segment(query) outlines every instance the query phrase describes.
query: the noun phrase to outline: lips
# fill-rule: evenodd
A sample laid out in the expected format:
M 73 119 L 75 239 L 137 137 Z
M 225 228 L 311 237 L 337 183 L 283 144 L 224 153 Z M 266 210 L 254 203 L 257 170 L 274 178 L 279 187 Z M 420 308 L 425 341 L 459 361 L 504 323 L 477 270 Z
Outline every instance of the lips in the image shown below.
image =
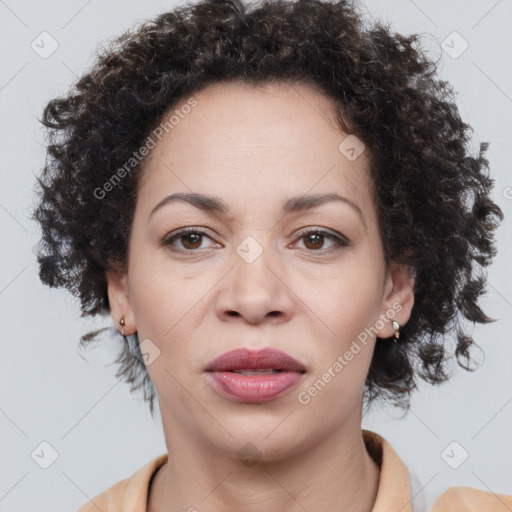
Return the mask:
M 257 351 L 252 351 L 245 348 L 241 348 L 226 353 L 217 358 L 208 365 L 205 371 L 212 372 L 222 372 L 229 371 L 233 372 L 252 371 L 287 371 L 305 373 L 305 369 L 303 365 L 295 359 L 283 352 L 273 348 L 267 348 Z
M 306 371 L 303 365 L 287 354 L 276 349 L 268 348 L 257 351 L 242 348 L 224 354 L 210 363 L 205 372 L 208 377 L 208 381 L 221 396 L 230 401 L 254 404 L 267 402 L 283 396 L 301 382 Z

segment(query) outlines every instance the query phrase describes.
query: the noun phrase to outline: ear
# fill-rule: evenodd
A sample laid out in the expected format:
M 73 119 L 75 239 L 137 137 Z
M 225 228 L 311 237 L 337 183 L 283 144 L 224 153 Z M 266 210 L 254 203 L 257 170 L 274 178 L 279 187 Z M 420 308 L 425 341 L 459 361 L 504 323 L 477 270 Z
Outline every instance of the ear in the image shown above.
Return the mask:
M 133 334 L 136 330 L 136 326 L 134 317 L 129 298 L 129 292 L 127 278 L 127 274 L 118 272 L 107 272 L 106 278 L 111 317 L 119 331 L 124 330 L 126 336 Z M 125 326 L 120 325 L 120 321 L 124 316 L 125 322 Z
M 394 330 L 391 322 L 396 321 L 401 326 L 405 325 L 410 317 L 414 302 L 414 288 L 415 280 L 412 269 L 407 266 L 390 260 L 385 280 L 384 293 L 380 318 L 386 319 L 384 327 L 378 331 L 378 336 L 382 338 L 388 338 L 394 335 Z

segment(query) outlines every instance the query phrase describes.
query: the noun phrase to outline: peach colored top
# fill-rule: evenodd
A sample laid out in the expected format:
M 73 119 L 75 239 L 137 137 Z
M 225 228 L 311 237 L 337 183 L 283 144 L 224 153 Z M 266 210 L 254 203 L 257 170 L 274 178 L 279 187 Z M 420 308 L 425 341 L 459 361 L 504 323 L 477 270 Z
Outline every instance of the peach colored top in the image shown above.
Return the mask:
M 362 434 L 368 452 L 380 468 L 380 476 L 376 501 L 371 512 L 415 512 L 411 507 L 411 489 L 408 469 L 388 442 L 381 436 L 373 432 L 363 429 Z M 146 512 L 148 491 L 151 480 L 157 469 L 167 461 L 169 454 L 162 454 L 150 461 L 129 478 L 123 479 L 82 506 L 77 512 L 142 512 Z M 450 488 L 437 498 L 429 512 L 503 512 L 512 511 L 512 496 L 485 491 L 463 486 L 458 486 Z

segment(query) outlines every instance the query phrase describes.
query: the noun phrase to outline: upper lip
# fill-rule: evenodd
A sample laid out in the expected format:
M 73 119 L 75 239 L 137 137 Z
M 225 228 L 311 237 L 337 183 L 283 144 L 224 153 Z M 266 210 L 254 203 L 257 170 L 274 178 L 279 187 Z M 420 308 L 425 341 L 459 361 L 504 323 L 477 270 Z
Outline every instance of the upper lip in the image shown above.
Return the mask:
M 295 359 L 282 351 L 272 348 L 266 348 L 256 351 L 245 348 L 240 348 L 223 354 L 211 362 L 206 369 L 206 371 L 216 372 L 220 371 L 247 370 L 266 369 L 295 371 L 304 373 L 305 369 L 303 365 Z

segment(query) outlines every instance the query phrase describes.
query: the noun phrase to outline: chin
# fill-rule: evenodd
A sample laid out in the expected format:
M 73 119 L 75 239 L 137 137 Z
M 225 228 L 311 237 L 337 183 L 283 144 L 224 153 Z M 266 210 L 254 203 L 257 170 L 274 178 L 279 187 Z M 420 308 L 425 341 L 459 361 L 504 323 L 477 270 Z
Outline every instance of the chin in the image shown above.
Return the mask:
M 269 462 L 282 460 L 306 449 L 308 444 L 315 444 L 315 437 L 321 437 L 321 432 L 317 436 L 308 434 L 304 427 L 304 421 L 299 425 L 296 419 L 284 419 L 289 412 L 268 416 L 264 418 L 252 413 L 245 418 L 234 418 L 230 421 L 229 416 L 223 416 L 222 428 L 203 433 L 217 449 L 226 455 L 237 458 L 242 461 L 256 459 Z M 207 426 L 211 428 L 211 421 Z

